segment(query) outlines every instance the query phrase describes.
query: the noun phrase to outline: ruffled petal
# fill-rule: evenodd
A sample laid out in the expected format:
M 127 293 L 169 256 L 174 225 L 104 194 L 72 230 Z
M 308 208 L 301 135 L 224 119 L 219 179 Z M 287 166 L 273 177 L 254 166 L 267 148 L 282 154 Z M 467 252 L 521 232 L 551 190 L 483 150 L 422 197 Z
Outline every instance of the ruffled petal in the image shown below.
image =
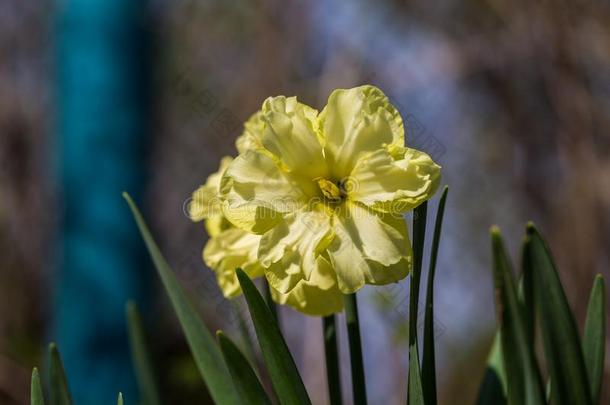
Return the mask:
M 398 214 L 411 210 L 434 195 L 439 185 L 441 168 L 426 154 L 417 150 L 403 147 L 394 147 L 389 150 L 381 149 L 360 158 L 350 175 L 350 183 L 349 198 L 362 203 L 374 209 L 386 212 Z
M 214 173 L 209 176 L 205 184 L 199 187 L 192 195 L 191 200 L 187 207 L 189 216 L 194 222 L 197 222 L 207 218 L 210 218 L 221 213 L 221 202 L 219 196 L 219 189 L 221 178 L 226 169 L 233 160 L 230 156 L 226 156 L 221 159 L 220 167 L 217 172 Z
M 326 176 L 328 172 L 326 163 L 316 129 L 317 121 L 317 111 L 306 105 L 298 102 L 296 97 L 288 97 L 280 96 L 266 99 L 262 107 L 260 119 L 265 125 L 257 127 L 257 133 L 253 132 L 263 146 L 278 159 L 286 170 L 310 180 L 316 178 Z
M 223 213 L 231 223 L 240 228 L 254 233 L 261 234 L 270 229 L 281 221 L 284 214 L 292 212 L 307 203 L 307 198 L 301 189 L 299 181 L 278 167 L 272 158 L 265 154 L 258 151 L 248 150 L 243 154 L 239 155 L 228 167 L 221 181 L 221 187 L 220 194 L 223 201 Z
M 309 281 L 317 265 L 317 257 L 329 244 L 334 236 L 330 223 L 330 218 L 324 210 L 315 208 L 310 210 L 302 210 L 287 215 L 284 220 L 262 236 L 258 253 L 259 260 L 266 269 L 266 275 L 271 285 L 281 293 L 286 293 L 293 289 L 301 280 Z
M 386 284 L 403 279 L 410 271 L 412 256 L 407 227 L 403 217 L 376 212 L 358 204 L 349 201 L 336 211 L 334 226 L 335 237 L 327 249 L 329 257 L 337 275 L 339 289 L 344 293 L 353 293 L 359 289 L 365 284 Z
M 257 259 L 257 252 L 260 239 L 260 236 L 251 234 L 237 228 L 232 228 L 222 232 L 208 241 L 203 252 L 203 257 L 205 264 L 215 271 L 218 283 L 225 297 L 229 298 L 233 298 L 241 294 L 241 288 L 235 272 L 237 266 L 241 268 L 252 278 L 263 276 L 264 270 Z
M 235 140 L 235 145 L 239 153 L 244 153 L 248 150 L 255 150 L 262 149 L 263 147 L 259 139 L 264 129 L 265 125 L 262 119 L 263 115 L 261 111 L 258 111 L 249 118 L 244 125 L 244 132 Z
M 385 145 L 404 145 L 404 132 L 403 123 L 399 113 L 389 101 L 382 91 L 373 86 L 368 85 L 349 89 L 340 89 L 333 91 L 329 98 L 326 106 L 319 116 L 320 127 L 324 141 L 325 152 L 333 178 L 340 179 L 348 176 L 359 157 L 370 153 L 381 148 Z
M 343 295 L 338 287 L 334 273 L 329 261 L 321 255 L 316 258 L 316 266 L 313 271 L 309 280 L 300 279 L 294 288 L 287 293 L 282 293 L 272 287 L 271 290 L 272 297 L 277 303 L 290 306 L 302 313 L 313 316 L 324 316 L 343 311 Z

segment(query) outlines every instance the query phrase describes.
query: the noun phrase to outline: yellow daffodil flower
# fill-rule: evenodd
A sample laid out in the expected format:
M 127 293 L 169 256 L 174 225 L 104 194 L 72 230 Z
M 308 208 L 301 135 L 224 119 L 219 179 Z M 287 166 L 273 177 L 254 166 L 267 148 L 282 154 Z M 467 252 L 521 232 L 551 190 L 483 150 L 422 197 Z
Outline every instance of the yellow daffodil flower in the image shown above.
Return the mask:
M 405 147 L 403 123 L 399 113 L 380 90 L 370 85 L 348 89 L 333 91 L 322 113 L 297 101 L 295 97 L 277 97 L 266 99 L 261 110 L 250 119 L 244 134 L 238 141 L 240 153 L 227 167 L 220 181 L 220 196 L 223 213 L 230 223 L 250 234 L 260 235 L 257 258 L 265 269 L 265 275 L 277 294 L 292 294 L 283 301 L 297 307 L 301 301 L 315 302 L 320 308 L 329 303 L 308 294 L 306 287 L 352 294 L 366 284 L 385 284 L 398 281 L 410 273 L 412 255 L 406 224 L 402 215 L 431 197 L 437 189 L 441 168 L 425 153 Z
M 200 187 L 194 192 L 188 208 L 190 217 L 194 222 L 205 220 L 205 225 L 210 237 L 203 250 L 203 256 L 205 264 L 215 271 L 218 283 L 225 297 L 233 298 L 241 294 L 241 289 L 235 271 L 237 267 L 242 268 L 252 279 L 263 275 L 264 269 L 258 260 L 258 253 L 261 236 L 247 232 L 232 225 L 225 217 L 220 208 L 219 190 L 220 178 L 233 159 L 225 156 L 221 161 L 219 171 L 209 176 L 205 184 Z M 323 277 L 314 274 L 311 280 L 301 280 L 289 293 L 282 293 L 270 286 L 273 299 L 279 303 L 291 306 L 305 314 L 323 316 L 343 310 L 342 297 L 334 282 L 330 283 L 324 282 Z M 251 148 L 256 146 L 253 139 L 249 139 L 248 127 L 256 120 L 255 116 L 246 123 L 246 129 L 243 135 L 237 141 L 238 148 Z M 326 264 L 321 270 L 323 275 L 330 272 L 330 265 Z

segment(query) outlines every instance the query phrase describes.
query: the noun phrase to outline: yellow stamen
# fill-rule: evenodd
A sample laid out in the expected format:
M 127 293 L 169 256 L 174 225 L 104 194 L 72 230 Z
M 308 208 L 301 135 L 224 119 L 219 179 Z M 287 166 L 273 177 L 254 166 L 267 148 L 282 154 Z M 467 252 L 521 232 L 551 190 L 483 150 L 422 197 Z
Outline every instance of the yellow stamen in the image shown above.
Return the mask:
M 317 180 L 318 185 L 323 194 L 326 199 L 333 201 L 341 201 L 344 195 L 340 189 L 335 183 L 323 178 Z

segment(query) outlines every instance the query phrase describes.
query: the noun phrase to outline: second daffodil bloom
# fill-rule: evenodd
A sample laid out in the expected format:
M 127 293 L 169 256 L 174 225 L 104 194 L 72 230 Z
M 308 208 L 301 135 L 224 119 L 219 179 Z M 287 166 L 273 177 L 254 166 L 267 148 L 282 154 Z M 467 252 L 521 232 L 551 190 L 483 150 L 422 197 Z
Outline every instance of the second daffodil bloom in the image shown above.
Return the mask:
M 276 97 L 267 99 L 258 113 L 247 123 L 245 133 L 238 143 L 240 154 L 226 167 L 220 185 L 223 213 L 230 222 L 244 231 L 260 236 L 258 256 L 270 285 L 280 294 L 288 294 L 303 283 L 321 286 L 324 290 L 337 289 L 346 294 L 355 292 L 365 284 L 388 284 L 406 277 L 412 265 L 412 255 L 407 228 L 403 215 L 431 197 L 438 188 L 441 168 L 425 153 L 406 147 L 402 118 L 378 87 L 362 86 L 357 88 L 334 90 L 321 113 L 294 98 Z

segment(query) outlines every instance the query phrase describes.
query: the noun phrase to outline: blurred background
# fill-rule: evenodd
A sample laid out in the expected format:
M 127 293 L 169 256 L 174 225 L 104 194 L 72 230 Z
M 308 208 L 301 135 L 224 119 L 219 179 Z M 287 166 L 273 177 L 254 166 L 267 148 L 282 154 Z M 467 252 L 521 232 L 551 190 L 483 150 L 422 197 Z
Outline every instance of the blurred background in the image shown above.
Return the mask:
M 119 192 L 129 190 L 143 207 L 162 250 L 194 298 L 210 329 L 237 330 L 231 312 L 200 256 L 206 237 L 202 226 L 190 222 L 182 209 L 191 192 L 216 170 L 221 156 L 235 154 L 233 143 L 243 123 L 271 95 L 297 95 L 300 100 L 321 110 L 331 89 L 369 83 L 379 86 L 399 106 L 408 131 L 407 144 L 427 151 L 443 168 L 443 183 L 451 185 L 436 277 L 436 321 L 439 399 L 442 404 L 474 402 L 495 328 L 488 228 L 495 223 L 502 228 L 516 264 L 525 222 L 533 219 L 547 237 L 556 258 L 569 299 L 581 329 L 594 273 L 610 274 L 610 4 L 587 0 L 556 2 L 460 1 L 251 1 L 163 0 L 29 1 L 7 0 L 0 2 L 0 308 L 0 404 L 27 404 L 31 366 L 46 367 L 44 350 L 48 341 L 58 341 L 78 404 L 110 403 L 121 389 L 132 404 L 136 398 L 122 311 L 126 298 L 137 299 L 146 320 L 165 403 L 189 404 L 210 402 L 174 316 Z M 369 397 L 374 403 L 397 404 L 405 402 L 408 282 L 363 290 L 359 299 Z M 284 308 L 281 313 L 284 330 L 315 404 L 327 403 L 320 321 Z M 350 399 L 349 386 L 344 386 L 344 398 Z M 340 349 L 347 361 L 345 340 Z M 436 198 L 428 212 L 436 212 Z

